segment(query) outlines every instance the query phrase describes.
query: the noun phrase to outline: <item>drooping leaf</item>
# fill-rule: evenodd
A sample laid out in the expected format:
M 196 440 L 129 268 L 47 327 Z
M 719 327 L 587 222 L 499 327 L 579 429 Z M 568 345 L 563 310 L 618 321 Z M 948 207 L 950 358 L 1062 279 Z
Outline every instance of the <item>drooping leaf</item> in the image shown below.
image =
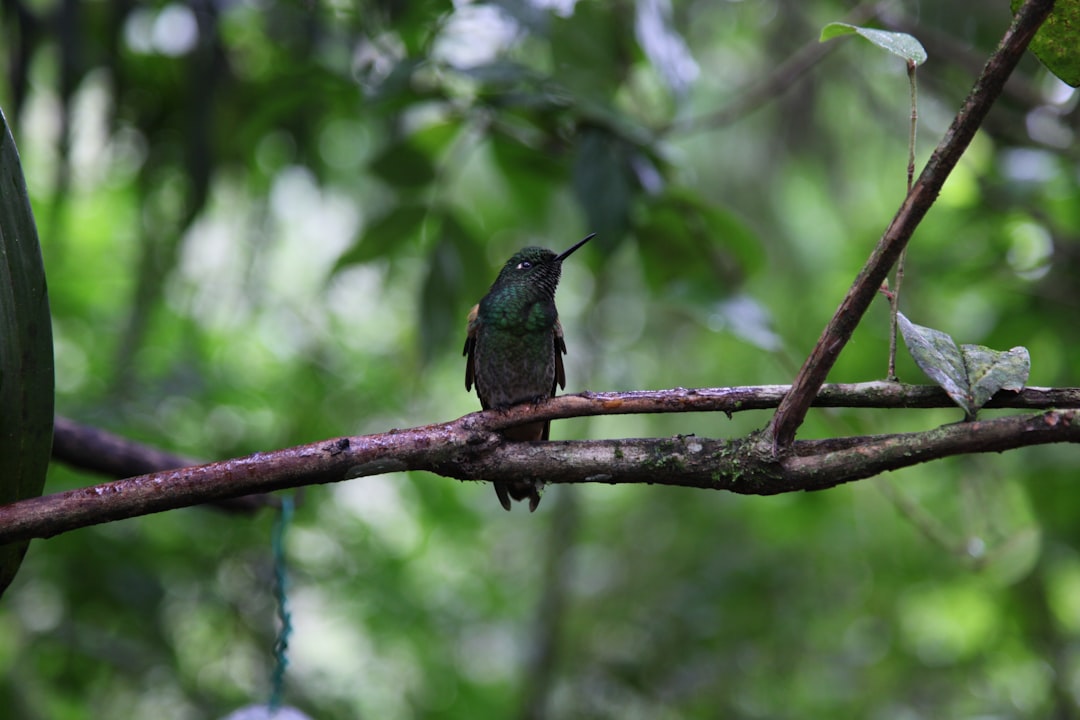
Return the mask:
M 1007 351 L 998 351 L 983 346 L 967 344 L 958 347 L 950 336 L 940 331 L 913 324 L 901 312 L 898 319 L 904 341 L 919 367 L 932 379 L 939 384 L 971 419 L 1000 389 L 1019 391 L 1025 386 L 1030 369 L 1030 357 L 1026 348 L 1015 347 Z
M 459 350 L 453 338 L 464 339 L 466 314 L 470 303 L 479 301 L 483 290 L 477 279 L 483 275 L 470 266 L 477 263 L 483 252 L 475 236 L 453 212 L 446 210 L 439 213 L 439 236 L 432 255 L 422 289 L 420 309 L 421 355 L 424 363 L 448 350 Z
M 391 144 L 382 150 L 370 163 L 369 169 L 378 177 L 396 188 L 407 190 L 423 189 L 437 178 L 437 159 L 461 130 L 461 123 L 455 119 L 448 121 L 431 123 L 411 133 L 408 137 Z
M 586 216 L 589 230 L 595 233 L 607 243 L 618 243 L 629 223 L 629 213 L 632 196 L 631 174 L 628 155 L 629 149 L 624 141 L 599 128 L 591 128 L 583 131 L 580 137 L 573 169 L 573 184 L 576 196 Z
M 634 231 L 638 240 L 646 279 L 652 287 L 711 303 L 734 292 L 745 278 L 760 268 L 764 260 L 763 244 L 757 234 L 734 213 L 720 206 L 707 202 L 692 189 L 670 185 L 662 193 L 648 198 L 636 215 Z
M 372 161 L 369 167 L 374 174 L 392 186 L 405 189 L 414 189 L 423 187 L 435 180 L 436 172 L 431 156 L 406 141 L 390 145 L 378 154 Z
M 568 17 L 557 16 L 551 19 L 549 29 L 552 57 L 556 60 L 552 75 L 556 82 L 567 89 L 580 100 L 587 100 L 604 104 L 611 98 L 623 79 L 624 69 L 620 47 L 623 37 L 632 37 L 628 14 L 611 12 L 606 3 L 580 2 L 575 5 L 573 14 Z
M 393 254 L 395 246 L 400 246 L 412 242 L 416 239 L 429 212 L 426 206 L 413 203 L 405 203 L 393 207 L 389 212 L 373 221 L 363 229 L 353 246 L 340 257 L 334 267 L 335 273 L 348 266 L 365 263 L 375 259 Z
M 949 335 L 943 332 L 911 323 L 903 314 L 899 312 L 898 321 L 905 344 L 919 368 L 946 391 L 953 400 L 970 416 L 974 416 L 976 409 L 971 401 L 970 388 L 962 354 L 957 345 Z
M 34 220 L 17 150 L 4 116 L 0 110 L 0 410 L 0 505 L 37 496 L 42 492 L 51 451 L 54 395 L 53 353 L 50 315 L 43 263 Z M 17 573 L 28 544 L 24 542 L 0 547 L 0 595 Z
M 520 225 L 540 224 L 548 211 L 553 192 L 565 179 L 567 172 L 567 163 L 563 157 L 527 145 L 503 133 L 493 132 L 489 139 L 493 160 L 500 173 L 503 189 L 513 197 L 515 212 L 522 214 Z
M 970 385 L 973 404 L 976 409 L 980 408 L 1001 389 L 1016 391 L 1022 390 L 1026 383 L 1030 372 L 1030 355 L 1025 347 L 1015 347 L 1007 351 L 998 351 L 984 346 L 965 344 L 960 347 Z
M 1031 42 L 1030 49 L 1048 69 L 1063 81 L 1073 87 L 1080 87 L 1080 7 L 1080 0 L 1057 0 L 1051 13 Z M 1022 4 L 1021 0 L 1011 0 L 1011 10 L 1015 14 Z
M 916 65 L 924 63 L 927 59 L 927 53 L 919 41 L 909 34 L 862 27 L 839 22 L 827 24 L 822 30 L 819 40 L 824 42 L 842 35 L 856 34 L 866 39 L 875 45 Z

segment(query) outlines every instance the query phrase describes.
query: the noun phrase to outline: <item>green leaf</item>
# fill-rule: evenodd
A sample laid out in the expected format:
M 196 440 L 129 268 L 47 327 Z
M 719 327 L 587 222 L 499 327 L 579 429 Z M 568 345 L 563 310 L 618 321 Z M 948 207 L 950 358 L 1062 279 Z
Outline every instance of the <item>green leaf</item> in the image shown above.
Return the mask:
M 0 110 L 0 279 L 0 444 L 0 505 L 41 495 L 51 453 L 54 394 L 53 354 L 50 315 L 43 263 L 34 220 L 17 150 L 4 116 Z M 28 544 L 24 542 L 0 547 L 0 595 L 17 573 Z
M 980 408 L 1001 389 L 1016 391 L 1022 390 L 1026 383 L 1030 372 L 1030 357 L 1027 349 L 1023 347 L 1015 347 L 1007 351 L 998 351 L 983 346 L 964 344 L 961 348 L 968 379 L 971 386 L 971 398 L 976 409 Z
M 838 22 L 828 24 L 824 27 L 819 38 L 821 43 L 842 35 L 856 34 L 866 39 L 875 45 L 916 65 L 924 63 L 927 59 L 927 53 L 919 41 L 909 34 L 862 27 Z
M 555 16 L 550 23 L 550 52 L 555 64 L 551 74 L 556 82 L 567 89 L 578 98 L 604 103 L 611 99 L 624 80 L 626 71 L 623 66 L 625 51 L 621 46 L 620 38 L 633 38 L 633 31 L 629 24 L 633 14 L 625 13 L 613 13 L 606 3 L 590 1 L 575 3 L 573 15 L 568 17 Z
M 1057 0 L 1053 10 L 1030 44 L 1030 49 L 1048 69 L 1063 81 L 1073 87 L 1080 87 L 1080 7 L 1080 0 Z M 1011 10 L 1015 14 L 1022 4 L 1021 0 L 1011 0 Z
M 436 177 L 435 167 L 431 157 L 408 141 L 391 145 L 378 154 L 372 161 L 369 167 L 370 171 L 390 185 L 405 189 L 414 189 L 421 188 L 431 183 Z
M 369 170 L 375 175 L 389 184 L 399 189 L 412 190 L 422 189 L 432 183 L 437 177 L 436 160 L 460 132 L 461 123 L 456 120 L 441 122 L 434 122 L 415 131 L 406 138 L 393 143 L 382 150 L 370 163 Z
M 398 205 L 365 227 L 352 247 L 339 258 L 333 269 L 335 273 L 349 266 L 368 262 L 375 259 L 393 255 L 397 247 L 403 246 L 416 240 L 429 211 L 427 206 L 414 203 Z
M 898 316 L 898 321 L 905 344 L 919 368 L 929 377 L 946 391 L 949 395 L 966 413 L 970 417 L 974 416 L 976 409 L 971 401 L 969 384 L 962 354 L 951 337 L 943 332 L 911 323 L 901 312 Z
M 632 185 L 627 146 L 623 141 L 599 128 L 590 128 L 582 131 L 579 141 L 573 169 L 573 185 L 578 201 L 585 213 L 589 232 L 595 232 L 608 243 L 617 243 L 624 233 L 629 223 L 629 212 L 632 195 Z
M 445 151 L 459 134 L 462 128 L 462 123 L 455 118 L 428 124 L 412 133 L 409 137 L 409 144 L 431 158 L 435 158 Z
M 941 386 L 971 419 L 1000 390 L 1020 391 L 1025 386 L 1030 370 L 1030 357 L 1026 348 L 1015 347 L 1007 351 L 998 351 L 983 346 L 966 344 L 958 347 L 950 336 L 940 331 L 911 323 L 903 314 L 898 314 L 898 320 L 904 341 L 920 369 Z
M 484 253 L 477 239 L 452 211 L 441 213 L 439 238 L 431 257 L 421 294 L 421 357 L 425 363 L 449 349 L 460 352 L 460 346 L 455 344 L 454 337 L 463 341 L 465 336 L 467 307 L 480 299 L 484 287 L 476 281 L 482 276 L 473 268 Z
M 686 187 L 668 186 L 662 193 L 648 198 L 635 215 L 634 233 L 638 239 L 645 276 L 651 287 L 709 303 L 733 293 L 746 278 L 764 264 L 763 244 L 759 236 L 735 214 L 720 206 L 706 202 L 698 193 Z
M 549 211 L 550 203 L 555 188 L 565 181 L 567 174 L 567 163 L 563 157 L 527 145 L 496 130 L 489 138 L 494 163 L 500 173 L 503 187 L 511 196 L 516 212 L 521 214 L 520 224 L 540 226 Z

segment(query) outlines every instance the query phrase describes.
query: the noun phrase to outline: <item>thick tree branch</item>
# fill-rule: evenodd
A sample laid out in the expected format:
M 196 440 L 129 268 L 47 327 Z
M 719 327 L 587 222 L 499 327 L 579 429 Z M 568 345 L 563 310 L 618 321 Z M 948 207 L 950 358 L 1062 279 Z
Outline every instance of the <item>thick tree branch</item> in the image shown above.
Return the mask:
M 936 199 L 944 183 L 981 125 L 1029 43 L 1053 8 L 1054 0 L 1027 0 L 1016 15 L 996 52 L 991 56 L 956 117 L 832 318 L 793 382 L 793 389 L 780 405 L 763 438 L 775 454 L 790 445 L 817 393 L 842 350 L 920 222 Z
M 792 387 L 788 385 L 720 387 L 593 393 L 558 396 L 538 405 L 523 405 L 495 415 L 489 427 L 496 430 L 536 421 L 600 415 L 687 412 L 735 412 L 776 408 Z M 57 415 L 54 427 L 53 459 L 77 469 L 103 474 L 119 479 L 166 470 L 197 465 L 203 461 L 167 452 Z M 875 381 L 866 383 L 828 384 L 822 387 L 814 402 L 815 407 L 888 408 L 949 408 L 955 406 L 941 387 L 926 385 L 910 385 L 893 382 Z M 1029 387 L 1020 392 L 1001 391 L 985 407 L 1035 410 L 1055 408 L 1080 408 L 1080 388 L 1051 388 Z M 249 510 L 274 502 L 270 496 L 253 496 L 228 502 L 244 504 L 238 509 Z
M 1080 410 L 1066 410 L 949 425 L 923 432 L 795 442 L 791 453 L 778 461 L 761 453 L 755 438 L 724 440 L 688 437 L 535 443 L 501 443 L 458 462 L 436 465 L 435 472 L 460 479 L 509 479 L 530 477 L 552 483 L 596 482 L 614 484 L 654 484 L 730 491 L 737 494 L 770 495 L 789 492 L 820 490 L 951 455 L 1009 450 L 1024 446 L 1064 442 L 1080 442 Z
M 771 407 L 789 391 L 785 385 L 760 388 L 718 388 L 561 396 L 542 403 L 467 415 L 455 421 L 366 436 L 341 438 L 199 466 L 159 472 L 0 506 L 0 544 L 56 534 L 96 524 L 245 495 L 403 470 L 424 470 L 459 479 L 493 480 L 531 478 L 544 482 L 654 483 L 762 494 L 821 489 L 952 454 L 1008 450 L 1019 446 L 1080 440 L 1076 419 L 1080 389 L 1032 388 L 994 398 L 996 406 L 1037 407 L 1073 405 L 1074 409 L 959 424 L 920 433 L 799 442 L 788 456 L 778 461 L 769 453 L 762 454 L 756 437 L 728 440 L 682 437 L 675 438 L 529 443 L 506 442 L 498 430 L 543 418 L 652 412 L 735 411 Z M 821 404 L 836 406 L 861 394 L 862 407 L 918 407 L 951 406 L 950 400 L 934 389 L 885 382 L 823 388 Z

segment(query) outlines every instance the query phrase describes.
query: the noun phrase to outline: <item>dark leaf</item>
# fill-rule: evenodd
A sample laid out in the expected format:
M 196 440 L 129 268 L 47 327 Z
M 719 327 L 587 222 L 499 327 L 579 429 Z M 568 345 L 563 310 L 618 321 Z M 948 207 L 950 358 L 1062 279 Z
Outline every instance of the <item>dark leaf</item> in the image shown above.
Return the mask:
M 365 263 L 374 259 L 394 255 L 396 248 L 404 246 L 415 241 L 428 214 L 428 207 L 419 204 L 410 203 L 397 206 L 365 227 L 352 247 L 338 260 L 333 269 L 335 273 L 348 266 Z
M 54 395 L 53 353 L 50 316 L 44 269 L 35 225 L 16 147 L 5 118 L 0 110 L 0 279 L 0 444 L 0 505 L 37 496 L 42 492 L 51 451 Z M 28 543 L 0 546 L 0 595 L 18 571 Z
M 1080 7 L 1080 0 L 1057 0 L 1053 10 L 1030 44 L 1030 49 L 1048 69 L 1063 81 L 1073 87 L 1080 87 Z M 1011 5 L 1014 15 L 1023 3 L 1019 0 L 1012 0 Z
M 414 132 L 405 139 L 391 145 L 381 151 L 370 163 L 370 170 L 377 176 L 389 184 L 401 189 L 414 190 L 424 188 L 436 179 L 436 164 L 439 157 L 459 133 L 461 126 L 460 122 L 454 120 L 429 124 Z
M 587 128 L 580 135 L 573 171 L 573 185 L 579 203 L 586 214 L 588 230 L 597 233 L 609 247 L 621 238 L 629 223 L 629 210 L 632 197 L 631 174 L 628 159 L 628 149 L 623 141 L 598 128 Z
M 407 189 L 417 189 L 430 184 L 436 177 L 435 167 L 431 156 L 407 141 L 391 145 L 378 154 L 372 161 L 370 165 L 371 172 L 392 186 Z
M 560 157 L 531 147 L 501 133 L 493 133 L 490 138 L 492 156 L 502 177 L 504 189 L 512 195 L 516 211 L 527 215 L 520 224 L 540 224 L 547 213 L 553 192 L 566 179 L 567 163 Z
M 734 214 L 705 201 L 689 188 L 669 187 L 663 193 L 649 198 L 636 218 L 634 231 L 638 241 L 646 277 L 652 287 L 667 292 L 675 292 L 706 302 L 713 302 L 732 293 L 746 276 L 762 265 L 764 257 L 760 238 Z
M 480 275 L 473 266 L 478 265 L 483 252 L 476 238 L 452 211 L 442 211 L 440 215 L 439 238 L 431 257 L 421 296 L 421 356 L 425 363 L 440 353 L 460 350 L 460 342 L 464 337 L 468 307 L 479 300 L 483 291 L 476 280 Z M 469 290 L 469 298 L 464 297 Z
M 627 68 L 623 66 L 625 54 L 620 48 L 620 37 L 633 38 L 633 28 L 630 24 L 632 13 L 612 13 L 606 3 L 594 2 L 578 2 L 571 17 L 553 17 L 550 27 L 551 56 L 556 60 L 552 75 L 557 82 L 581 100 L 606 104 L 620 85 Z

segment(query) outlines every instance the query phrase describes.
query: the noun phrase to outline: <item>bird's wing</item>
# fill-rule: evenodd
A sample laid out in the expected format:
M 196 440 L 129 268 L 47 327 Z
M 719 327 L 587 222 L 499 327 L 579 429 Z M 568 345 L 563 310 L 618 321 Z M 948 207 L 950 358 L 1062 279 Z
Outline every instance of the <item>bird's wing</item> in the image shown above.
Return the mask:
M 554 331 L 555 380 L 552 387 L 551 395 L 554 396 L 556 391 L 556 386 L 559 388 L 565 388 L 566 383 L 565 376 L 565 372 L 562 355 L 567 353 L 562 327 L 560 322 L 556 320 Z
M 567 352 L 561 323 L 556 319 L 553 336 L 554 342 L 555 374 L 554 381 L 551 390 L 551 397 L 555 396 L 557 388 L 565 388 L 565 370 L 562 355 Z M 550 420 L 543 423 L 541 439 L 546 441 L 550 439 Z M 530 500 L 530 508 L 534 508 L 540 499 L 536 496 Z
M 463 354 L 466 358 L 466 363 L 465 386 L 467 391 L 472 389 L 473 384 L 475 380 L 475 351 L 478 331 L 480 323 L 478 316 L 478 312 L 479 304 L 473 306 L 468 315 L 467 320 L 467 335 L 464 346 Z

